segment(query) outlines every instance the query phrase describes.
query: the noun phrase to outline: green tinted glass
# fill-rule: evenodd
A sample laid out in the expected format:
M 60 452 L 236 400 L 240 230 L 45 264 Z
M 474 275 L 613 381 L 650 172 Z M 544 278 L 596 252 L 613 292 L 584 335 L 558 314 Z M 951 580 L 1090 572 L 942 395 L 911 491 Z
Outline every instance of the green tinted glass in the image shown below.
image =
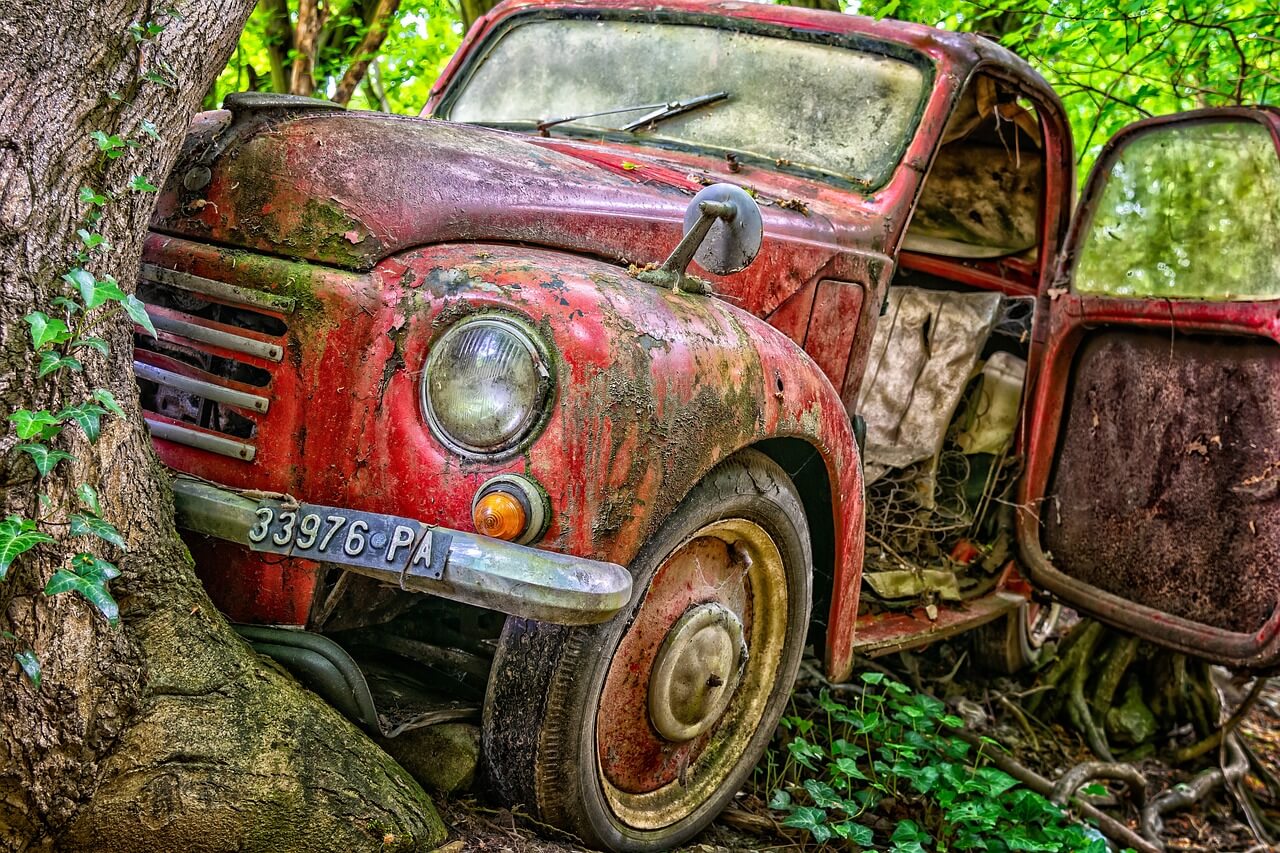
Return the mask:
M 1244 121 L 1209 121 L 1157 128 L 1133 139 L 1114 161 L 1082 244 L 1074 275 L 1074 290 L 1083 294 L 1181 299 L 1235 300 L 1280 298 L 1280 161 L 1268 129 L 1260 123 Z

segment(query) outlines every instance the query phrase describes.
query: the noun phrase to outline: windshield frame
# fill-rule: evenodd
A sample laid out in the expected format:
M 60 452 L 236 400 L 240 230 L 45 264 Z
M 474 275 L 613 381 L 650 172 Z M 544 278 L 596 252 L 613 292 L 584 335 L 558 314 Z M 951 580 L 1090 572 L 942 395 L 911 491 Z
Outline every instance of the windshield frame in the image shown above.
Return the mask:
M 732 148 L 706 146 L 638 133 L 561 123 L 550 130 L 550 134 L 587 140 L 599 140 L 722 158 L 730 152 L 742 163 L 826 183 L 862 194 L 870 194 L 888 185 L 901 168 L 907 151 L 920 132 L 921 121 L 935 89 L 936 63 L 927 55 L 902 44 L 857 34 L 793 28 L 743 17 L 669 10 L 554 8 L 517 12 L 499 22 L 467 53 L 432 112 L 431 117 L 449 121 L 452 107 L 490 53 L 513 28 L 539 21 L 556 20 L 615 21 L 696 26 L 825 45 L 884 56 L 913 64 L 922 74 L 921 90 L 907 131 L 894 150 L 893 160 L 877 181 L 864 181 L 814 166 L 779 164 L 775 160 Z M 473 125 L 507 130 L 536 132 L 536 120 L 522 121 L 468 122 Z

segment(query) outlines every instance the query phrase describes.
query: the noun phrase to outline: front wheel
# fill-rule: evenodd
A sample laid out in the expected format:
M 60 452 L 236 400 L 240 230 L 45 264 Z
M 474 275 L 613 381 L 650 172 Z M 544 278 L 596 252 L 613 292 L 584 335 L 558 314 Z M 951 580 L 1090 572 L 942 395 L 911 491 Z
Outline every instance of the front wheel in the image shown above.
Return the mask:
M 711 822 L 746 779 L 766 747 L 787 702 L 801 658 L 809 619 L 812 559 L 804 510 L 793 484 L 778 465 L 759 452 L 743 451 L 718 466 L 689 494 L 633 562 L 634 594 L 627 608 L 607 624 L 574 628 L 508 618 L 491 672 L 483 719 L 486 771 L 498 795 L 592 845 L 616 851 L 663 850 L 685 841 Z

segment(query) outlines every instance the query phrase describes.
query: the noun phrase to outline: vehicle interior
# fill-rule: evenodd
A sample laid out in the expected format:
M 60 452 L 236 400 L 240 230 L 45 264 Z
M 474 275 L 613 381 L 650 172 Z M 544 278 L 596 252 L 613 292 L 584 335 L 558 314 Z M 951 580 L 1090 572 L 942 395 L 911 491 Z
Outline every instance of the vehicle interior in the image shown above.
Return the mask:
M 991 592 L 1013 553 L 1013 494 L 1021 463 L 1011 448 L 1021 406 L 1031 322 L 1044 174 L 1040 120 L 1010 86 L 981 74 L 971 81 L 944 132 L 943 144 L 927 177 L 902 244 L 900 259 L 868 357 L 866 370 L 852 411 L 866 420 L 867 544 L 862 605 L 863 614 L 958 602 Z

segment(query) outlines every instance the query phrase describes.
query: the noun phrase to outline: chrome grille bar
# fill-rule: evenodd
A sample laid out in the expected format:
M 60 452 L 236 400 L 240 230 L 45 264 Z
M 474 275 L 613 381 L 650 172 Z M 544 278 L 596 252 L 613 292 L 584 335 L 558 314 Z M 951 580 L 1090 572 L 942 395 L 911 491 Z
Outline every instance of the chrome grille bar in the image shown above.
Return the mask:
M 144 415 L 146 425 L 153 436 L 165 440 L 248 462 L 252 462 L 256 455 L 256 447 L 235 440 L 203 432 L 184 426 L 156 420 Z
M 186 273 L 170 270 L 153 264 L 143 263 L 140 269 L 140 277 L 145 280 L 178 288 L 225 301 L 263 308 L 284 313 L 291 313 L 294 309 L 296 302 L 293 298 L 265 293 Z
M 255 356 L 276 362 L 281 362 L 283 355 L 283 347 L 225 331 L 174 318 L 156 311 L 148 310 L 148 314 L 156 329 L 229 350 Z
M 193 378 L 140 361 L 134 360 L 134 372 L 137 377 L 196 395 L 206 399 L 256 411 L 262 413 L 267 412 L 269 405 L 268 398 L 225 387 L 208 381 Z

